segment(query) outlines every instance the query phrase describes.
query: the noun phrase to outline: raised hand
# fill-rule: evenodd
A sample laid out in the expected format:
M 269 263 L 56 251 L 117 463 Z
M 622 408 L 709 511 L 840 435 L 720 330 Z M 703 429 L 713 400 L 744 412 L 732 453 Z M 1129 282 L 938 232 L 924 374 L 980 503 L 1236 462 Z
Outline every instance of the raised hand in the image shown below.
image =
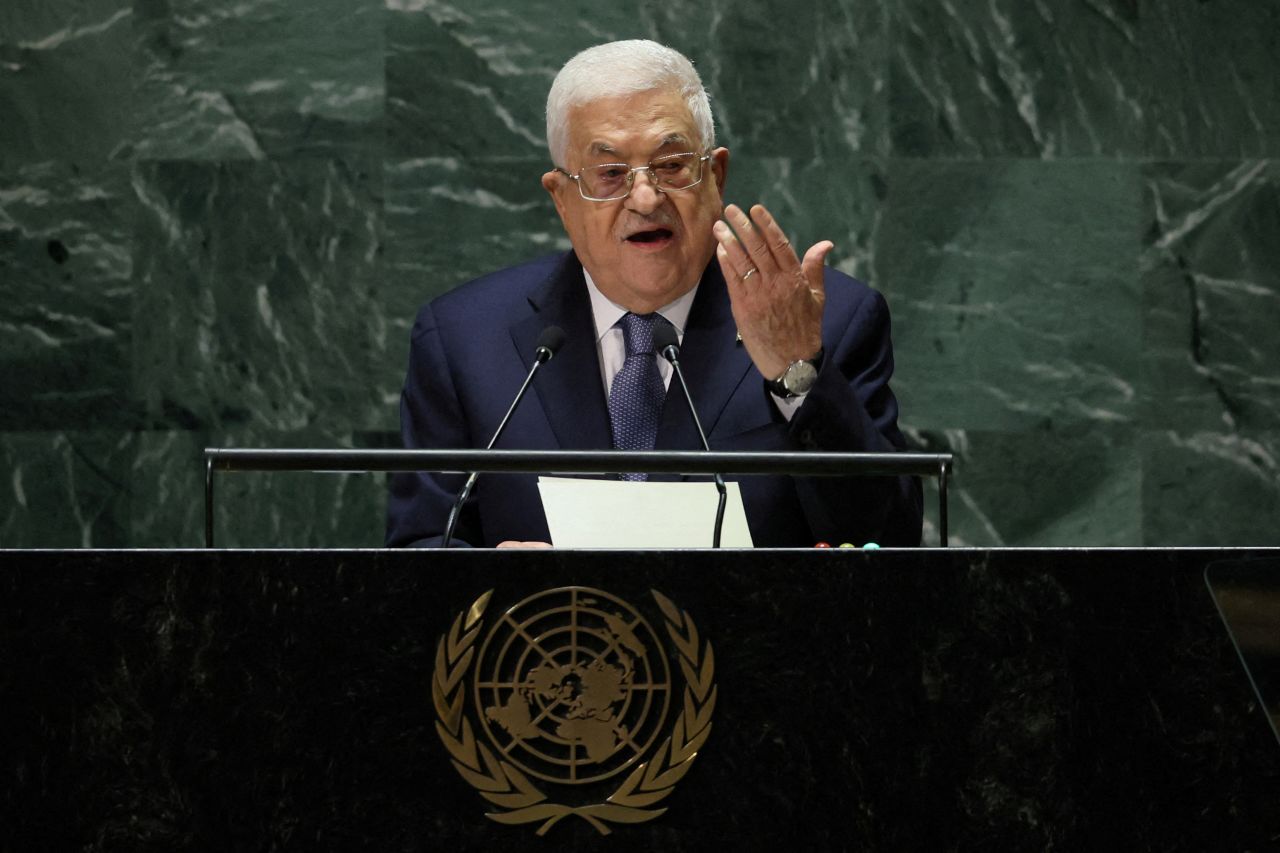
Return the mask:
M 802 261 L 767 209 L 758 204 L 751 208 L 750 215 L 732 203 L 725 208 L 724 220 L 715 222 L 713 231 L 719 243 L 716 252 L 728 288 L 733 314 L 744 344 L 756 367 L 766 379 L 776 379 L 793 362 L 814 357 L 821 348 L 821 323 L 824 301 L 823 262 L 835 244 L 824 240 L 809 248 Z

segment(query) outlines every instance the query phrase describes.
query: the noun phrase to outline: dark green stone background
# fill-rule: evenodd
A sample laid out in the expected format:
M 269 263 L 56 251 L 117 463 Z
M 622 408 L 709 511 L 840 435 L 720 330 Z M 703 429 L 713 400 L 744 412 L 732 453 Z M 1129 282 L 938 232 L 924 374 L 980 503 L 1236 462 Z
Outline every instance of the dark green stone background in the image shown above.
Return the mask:
M 0 546 L 197 546 L 202 539 L 202 446 L 383 446 L 393 441 L 409 325 L 419 303 L 475 275 L 567 244 L 537 180 L 546 165 L 541 105 L 555 69 L 576 50 L 610 38 L 648 36 L 670 43 L 694 57 L 712 93 L 722 142 L 733 150 L 729 199 L 767 202 L 798 242 L 834 239 L 833 263 L 884 291 L 893 312 L 902 421 L 916 447 L 957 452 L 952 541 L 978 545 L 1280 544 L 1280 4 L 1271 0 L 999 0 L 968 2 L 842 0 L 643 3 L 296 0 L 5 0 L 0 22 Z M 382 477 L 280 474 L 222 476 L 219 540 L 226 545 L 355 546 L 381 543 Z

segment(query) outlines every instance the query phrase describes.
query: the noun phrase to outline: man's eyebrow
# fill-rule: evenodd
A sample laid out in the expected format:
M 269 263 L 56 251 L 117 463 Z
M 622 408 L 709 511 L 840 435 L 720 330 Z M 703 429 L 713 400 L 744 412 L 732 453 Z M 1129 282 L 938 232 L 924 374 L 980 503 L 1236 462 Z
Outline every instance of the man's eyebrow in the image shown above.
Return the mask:
M 681 145 L 685 147 L 691 147 L 692 143 L 687 135 L 676 132 L 662 138 L 654 150 L 658 150 L 675 145 Z M 621 157 L 619 150 L 608 143 L 598 139 L 589 145 L 589 154 L 604 154 Z

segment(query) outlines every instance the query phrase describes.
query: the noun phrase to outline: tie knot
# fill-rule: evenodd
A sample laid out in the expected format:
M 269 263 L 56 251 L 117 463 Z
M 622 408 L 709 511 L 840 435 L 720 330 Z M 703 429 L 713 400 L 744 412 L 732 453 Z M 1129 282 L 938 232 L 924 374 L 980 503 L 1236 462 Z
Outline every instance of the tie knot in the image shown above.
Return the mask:
M 652 353 L 654 329 L 661 317 L 657 312 L 643 315 L 638 315 L 631 313 L 625 314 L 618 322 L 623 331 L 626 356 Z

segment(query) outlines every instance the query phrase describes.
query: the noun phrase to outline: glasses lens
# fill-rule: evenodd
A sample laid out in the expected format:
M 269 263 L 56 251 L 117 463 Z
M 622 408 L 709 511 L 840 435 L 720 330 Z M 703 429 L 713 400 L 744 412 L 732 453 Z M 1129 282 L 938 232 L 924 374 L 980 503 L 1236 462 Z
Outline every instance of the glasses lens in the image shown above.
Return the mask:
M 580 174 L 580 183 L 587 196 L 596 199 L 605 200 L 625 196 L 628 190 L 630 168 L 622 164 L 606 164 L 598 166 L 583 168 Z
M 594 200 L 611 200 L 625 197 L 629 194 L 633 181 L 634 170 L 624 164 L 605 164 L 582 168 L 578 180 L 584 196 Z M 685 189 L 698 184 L 702 177 L 703 158 L 699 154 L 687 153 L 666 156 L 655 159 L 649 165 L 650 175 L 660 189 L 674 190 Z
M 700 155 L 689 153 L 668 156 L 655 159 L 651 164 L 652 173 L 661 187 L 673 189 L 684 189 L 696 184 L 701 178 L 702 161 Z

